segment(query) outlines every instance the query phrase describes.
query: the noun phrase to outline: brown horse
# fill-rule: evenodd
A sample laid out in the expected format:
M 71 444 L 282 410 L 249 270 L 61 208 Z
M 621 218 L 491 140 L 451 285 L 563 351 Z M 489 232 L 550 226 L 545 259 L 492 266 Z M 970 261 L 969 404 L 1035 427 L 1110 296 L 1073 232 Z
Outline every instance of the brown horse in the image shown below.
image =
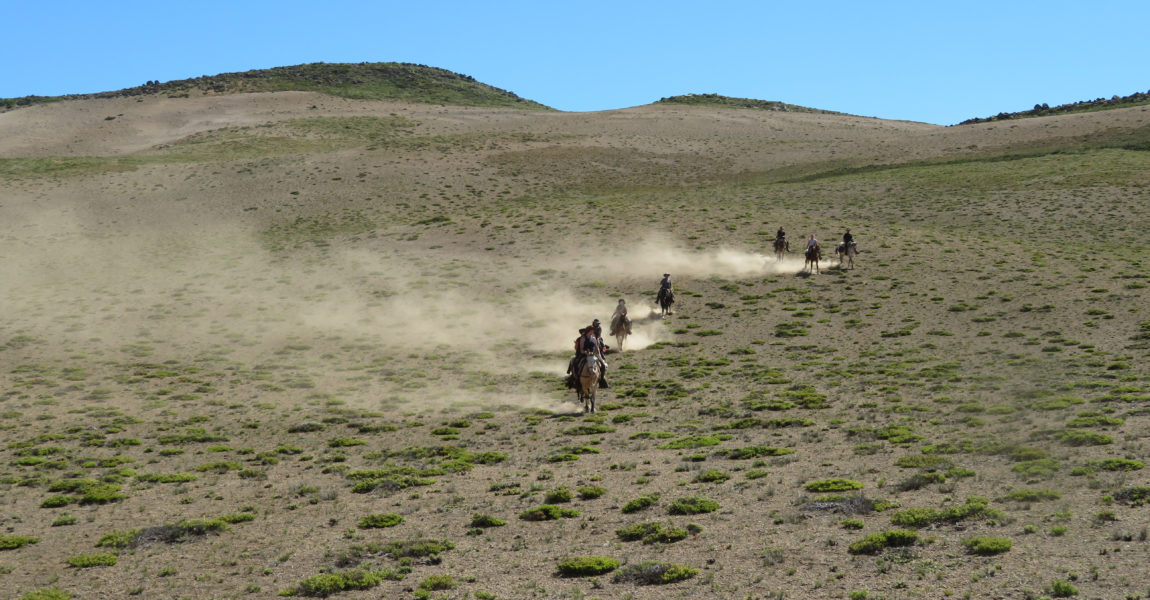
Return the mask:
M 617 342 L 617 348 L 618 352 L 622 352 L 624 348 L 624 342 L 631 332 L 631 320 L 625 314 L 619 313 L 612 320 L 610 328 L 610 332 L 615 338 Z
M 774 249 L 777 261 L 783 260 L 786 252 L 789 252 L 789 241 L 785 238 L 777 238 L 774 242 Z
M 821 247 L 817 244 L 809 246 L 805 252 L 804 270 L 809 270 L 813 267 L 813 272 L 819 272 L 819 261 L 821 258 Z
M 596 412 L 596 394 L 602 369 L 599 358 L 594 355 L 588 355 L 581 368 L 578 374 L 578 385 L 577 389 L 578 397 L 583 406 L 583 413 L 592 413 Z

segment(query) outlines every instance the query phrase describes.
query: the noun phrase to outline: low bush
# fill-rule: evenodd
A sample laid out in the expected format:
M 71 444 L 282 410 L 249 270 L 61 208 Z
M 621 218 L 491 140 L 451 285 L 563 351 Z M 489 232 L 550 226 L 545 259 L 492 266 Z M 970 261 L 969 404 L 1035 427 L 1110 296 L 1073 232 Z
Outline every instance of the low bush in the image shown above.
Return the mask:
M 804 486 L 807 491 L 816 492 L 838 492 L 863 489 L 863 484 L 854 480 L 839 478 L 834 478 L 809 482 Z
M 572 558 L 559 563 L 557 567 L 558 574 L 564 577 L 581 577 L 601 575 L 619 569 L 620 561 L 609 557 L 595 556 Z
M 108 553 L 96 554 L 80 555 L 69 558 L 66 562 L 69 566 L 77 568 L 86 568 L 100 566 L 114 566 L 117 562 L 117 555 Z
M 519 519 L 527 521 L 536 521 L 557 520 L 561 518 L 573 518 L 579 516 L 579 511 L 572 509 L 568 509 L 548 504 L 544 504 L 535 508 L 527 510 L 519 514 Z
M 37 543 L 41 540 L 35 537 L 23 536 L 0 536 L 0 551 L 19 549 L 27 545 Z
M 404 518 L 400 515 L 392 513 L 384 513 L 382 514 L 373 514 L 363 517 L 358 523 L 358 527 L 362 529 L 375 528 L 381 528 L 392 527 L 404 522 Z
M 605 488 L 598 486 L 582 486 L 576 489 L 581 500 L 590 500 L 598 498 L 605 494 L 606 490 Z
M 654 561 L 645 561 L 640 563 L 628 565 L 614 575 L 613 580 L 618 583 L 625 582 L 630 582 L 642 585 L 657 585 L 673 583 L 691 578 L 698 574 L 698 569 L 683 565 Z
M 470 523 L 470 527 L 477 528 L 475 527 L 482 528 L 497 527 L 506 525 L 506 521 L 484 514 L 474 514 Z
M 625 503 L 621 510 L 624 513 L 630 514 L 648 508 L 656 503 L 660 496 L 657 494 L 650 494 L 637 497 Z
M 1013 544 L 1010 539 L 999 537 L 972 537 L 962 541 L 963 546 L 967 548 L 970 553 L 983 556 L 991 556 L 1004 553 L 1010 550 Z
M 718 510 L 720 506 L 716 501 L 702 496 L 694 496 L 675 500 L 668 508 L 668 512 L 673 515 L 690 515 L 708 513 Z
M 851 544 L 848 548 L 848 552 L 852 554 L 876 554 L 889 547 L 899 547 L 913 545 L 917 540 L 917 534 L 911 531 L 897 529 L 869 535 Z
M 349 590 L 364 590 L 376 587 L 385 579 L 397 579 L 390 571 L 374 571 L 363 569 L 356 569 L 349 571 L 317 574 L 304 579 L 291 588 L 283 591 L 279 595 L 290 596 L 327 597 L 336 593 Z

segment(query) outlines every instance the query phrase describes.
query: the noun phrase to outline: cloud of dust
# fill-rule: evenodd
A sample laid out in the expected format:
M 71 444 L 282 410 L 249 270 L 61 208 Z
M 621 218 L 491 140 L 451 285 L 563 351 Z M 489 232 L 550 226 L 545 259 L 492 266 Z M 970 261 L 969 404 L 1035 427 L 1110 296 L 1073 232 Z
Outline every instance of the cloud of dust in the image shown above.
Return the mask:
M 194 231 L 154 225 L 116 234 L 91 235 L 81 221 L 66 215 L 45 213 L 32 220 L 35 236 L 9 235 L 0 240 L 0 298 L 8 309 L 0 319 L 0 345 L 17 333 L 40 339 L 42 352 L 72 353 L 95 349 L 106 358 L 132 360 L 119 353 L 125 345 L 143 342 L 156 346 L 156 359 L 191 360 L 214 349 L 227 348 L 229 359 L 257 363 L 270 359 L 287 344 L 307 344 L 316 340 L 355 339 L 401 354 L 442 348 L 465 358 L 471 368 L 524 376 L 534 373 L 562 376 L 579 328 L 601 318 L 607 344 L 618 345 L 608 332 L 614 303 L 603 296 L 612 290 L 628 300 L 634 331 L 625 342 L 624 352 L 639 351 L 670 336 L 650 299 L 639 296 L 654 289 L 663 272 L 671 272 L 680 287 L 691 277 L 747 276 L 798 271 L 799 266 L 754 252 L 730 249 L 688 250 L 654 234 L 629 245 L 588 253 L 539 256 L 517 262 L 477 254 L 444 260 L 410 251 L 355 248 L 332 251 L 322 258 L 277 256 L 264 249 L 253 234 L 231 224 L 213 223 Z M 474 392 L 458 394 L 447 386 L 419 392 L 448 399 L 475 398 Z M 554 267 L 559 275 L 544 280 L 532 274 L 545 267 Z M 464 270 L 445 271 L 445 265 L 460 259 L 467 264 Z M 584 293 L 589 282 L 598 282 L 593 293 Z

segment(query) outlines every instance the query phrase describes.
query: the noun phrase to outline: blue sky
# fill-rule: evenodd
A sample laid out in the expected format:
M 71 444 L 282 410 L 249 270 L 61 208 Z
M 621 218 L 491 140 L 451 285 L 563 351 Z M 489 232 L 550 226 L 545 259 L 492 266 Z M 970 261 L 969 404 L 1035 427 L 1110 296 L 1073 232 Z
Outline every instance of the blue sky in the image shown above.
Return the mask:
M 1150 1 L 1115 0 L 1098 3 L 1018 0 L 953 2 L 769 1 L 552 2 L 403 0 L 306 2 L 250 0 L 180 2 L 0 0 L 0 38 L 5 40 L 0 61 L 0 97 L 95 92 L 205 75 L 314 62 L 410 62 L 449 69 L 561 110 L 598 111 L 647 104 L 666 96 L 700 92 L 778 101 L 867 116 L 945 124 L 1006 112 L 1150 90 Z

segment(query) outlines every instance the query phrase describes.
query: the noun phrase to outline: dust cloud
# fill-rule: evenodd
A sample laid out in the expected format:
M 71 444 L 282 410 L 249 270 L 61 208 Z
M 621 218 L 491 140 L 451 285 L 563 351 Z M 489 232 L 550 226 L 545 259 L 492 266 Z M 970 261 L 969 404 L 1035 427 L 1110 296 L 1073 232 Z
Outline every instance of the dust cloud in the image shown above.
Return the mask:
M 757 276 L 797 271 L 801 264 L 736 249 L 688 250 L 656 235 L 623 247 L 562 257 L 494 258 L 484 253 L 441 257 L 393 248 L 353 247 L 291 257 L 266 250 L 254 234 L 221 224 L 195 231 L 161 228 L 125 235 L 92 235 L 66 216 L 37 220 L 33 237 L 14 232 L 0 240 L 0 297 L 6 309 L 0 320 L 0 351 L 14 338 L 25 341 L 8 349 L 3 359 L 13 365 L 80 355 L 130 362 L 133 348 L 154 347 L 147 360 L 193 361 L 206 354 L 223 353 L 229 360 L 252 364 L 280 360 L 285 346 L 329 353 L 351 341 L 418 366 L 426 355 L 447 356 L 464 372 L 450 372 L 417 393 L 452 402 L 478 396 L 455 388 L 482 372 L 528 379 L 534 375 L 563 376 L 577 330 L 599 317 L 608 345 L 618 345 L 609 334 L 609 320 L 619 298 L 627 300 L 634 331 L 625 341 L 624 352 L 636 352 L 672 336 L 651 301 L 661 274 L 670 271 L 680 287 L 691 278 Z M 500 399 L 540 407 L 555 402 L 535 393 L 526 386 Z

